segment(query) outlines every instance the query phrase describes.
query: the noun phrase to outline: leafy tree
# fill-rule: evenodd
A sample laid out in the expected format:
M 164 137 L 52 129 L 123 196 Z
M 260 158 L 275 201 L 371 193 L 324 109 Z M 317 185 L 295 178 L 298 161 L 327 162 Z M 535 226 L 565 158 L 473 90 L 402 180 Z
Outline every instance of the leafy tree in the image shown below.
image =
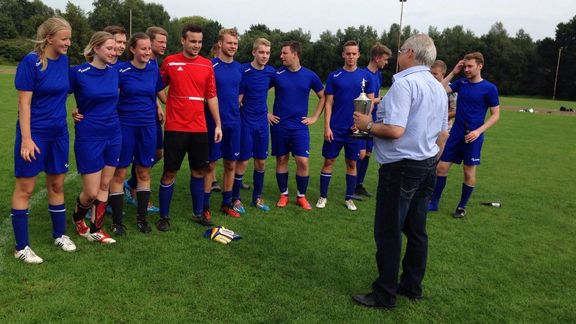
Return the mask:
M 9 16 L 0 13 L 0 39 L 7 39 L 16 38 L 18 35 L 16 29 L 12 20 Z
M 68 55 L 70 59 L 70 64 L 78 64 L 84 61 L 83 53 L 83 49 L 88 43 L 93 32 L 89 24 L 86 14 L 79 6 L 75 5 L 71 2 L 67 2 L 65 12 L 61 15 L 72 25 L 72 43 L 68 51 Z

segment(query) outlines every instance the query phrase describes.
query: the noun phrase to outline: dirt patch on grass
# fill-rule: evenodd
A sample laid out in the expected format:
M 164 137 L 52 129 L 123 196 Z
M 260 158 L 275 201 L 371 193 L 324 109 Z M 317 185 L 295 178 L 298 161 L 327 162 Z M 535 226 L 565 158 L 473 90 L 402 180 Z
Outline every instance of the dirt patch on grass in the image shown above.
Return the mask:
M 505 106 L 501 106 L 502 109 L 508 111 L 514 111 L 524 113 L 545 114 L 562 115 L 567 116 L 571 116 L 576 117 L 576 112 L 573 112 L 561 111 L 557 109 L 543 108 L 530 107 L 530 108 L 523 107 Z M 533 112 L 522 111 L 522 110 L 526 110 L 532 108 Z
M 10 69 L 12 68 L 0 68 L 0 74 L 5 74 L 14 75 L 16 71 L 16 69 L 14 68 Z

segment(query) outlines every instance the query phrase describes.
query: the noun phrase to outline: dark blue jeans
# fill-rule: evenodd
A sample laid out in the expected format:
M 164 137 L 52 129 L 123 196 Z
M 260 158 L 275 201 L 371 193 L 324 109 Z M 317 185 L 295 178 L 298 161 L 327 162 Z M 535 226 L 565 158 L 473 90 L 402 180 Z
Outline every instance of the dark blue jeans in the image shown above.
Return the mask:
M 375 216 L 374 235 L 377 249 L 376 258 L 379 276 L 373 284 L 373 290 L 380 304 L 391 306 L 396 304 L 396 295 L 399 289 L 404 294 L 415 297 L 422 295 L 422 282 L 425 273 L 427 257 L 428 239 L 426 231 L 426 217 L 428 206 L 435 184 L 436 161 L 434 157 L 423 161 L 407 160 L 382 165 L 379 170 L 379 178 Z M 403 273 L 398 284 L 398 278 L 402 245 L 402 232 L 407 236 L 407 246 L 402 263 Z

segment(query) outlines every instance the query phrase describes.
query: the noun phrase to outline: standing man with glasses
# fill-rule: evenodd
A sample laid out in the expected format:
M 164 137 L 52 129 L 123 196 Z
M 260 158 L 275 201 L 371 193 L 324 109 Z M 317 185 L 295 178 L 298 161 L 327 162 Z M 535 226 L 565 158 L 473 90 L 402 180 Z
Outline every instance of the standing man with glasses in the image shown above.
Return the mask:
M 372 293 L 354 295 L 353 300 L 363 306 L 391 309 L 395 308 L 397 293 L 412 299 L 417 300 L 422 298 L 422 283 L 426 267 L 428 244 L 426 229 L 427 206 L 434 186 L 437 155 L 447 136 L 447 97 L 441 84 L 435 80 L 429 70 L 436 57 L 436 49 L 433 41 L 428 35 L 420 34 L 411 37 L 403 44 L 398 56 L 400 72 L 394 75 L 392 86 L 378 107 L 377 121 L 373 122 L 371 116 L 354 113 L 355 125 L 358 129 L 367 131 L 374 136 L 376 158 L 380 165 L 374 228 L 374 236 L 377 249 L 376 256 L 379 275 L 372 285 Z M 402 264 L 403 271 L 398 281 L 402 246 L 402 232 L 407 236 L 407 245 Z

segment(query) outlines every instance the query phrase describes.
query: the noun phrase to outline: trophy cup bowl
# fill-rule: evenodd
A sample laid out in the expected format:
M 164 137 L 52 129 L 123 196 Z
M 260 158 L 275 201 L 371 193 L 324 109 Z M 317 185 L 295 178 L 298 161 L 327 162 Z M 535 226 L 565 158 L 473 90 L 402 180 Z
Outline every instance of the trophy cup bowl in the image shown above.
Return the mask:
M 372 102 L 370 98 L 369 99 L 363 91 L 354 101 L 354 111 L 362 114 L 366 115 L 370 114 L 370 110 Z M 358 139 L 368 139 L 370 136 L 368 132 L 364 131 L 356 130 L 350 136 L 351 138 Z

